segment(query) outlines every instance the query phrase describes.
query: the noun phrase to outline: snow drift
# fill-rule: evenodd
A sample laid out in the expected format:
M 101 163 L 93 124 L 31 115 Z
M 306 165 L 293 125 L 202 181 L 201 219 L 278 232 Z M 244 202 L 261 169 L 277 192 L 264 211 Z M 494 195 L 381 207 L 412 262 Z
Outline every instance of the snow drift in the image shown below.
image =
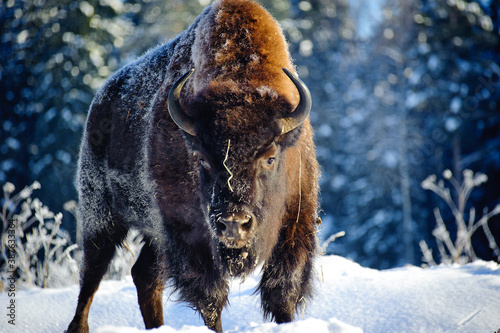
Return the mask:
M 492 332 L 500 330 L 500 267 L 497 263 L 480 261 L 462 266 L 455 265 L 424 268 L 409 266 L 381 271 L 362 267 L 358 264 L 338 256 L 326 256 L 318 259 L 316 266 L 316 296 L 307 306 L 294 323 L 280 325 L 263 321 L 259 306 L 259 297 L 253 294 L 259 278 L 258 273 L 249 277 L 244 281 L 234 280 L 231 287 L 230 304 L 222 313 L 223 328 L 227 332 L 275 333 L 282 332 Z M 16 326 L 9 325 L 4 314 L 0 324 L 0 332 L 63 332 L 74 315 L 79 286 L 58 289 L 36 289 L 17 291 L 16 296 Z M 90 310 L 89 326 L 92 332 L 107 333 L 136 333 L 145 331 L 138 305 L 135 287 L 130 277 L 123 281 L 103 281 Z M 175 302 L 176 295 L 165 290 L 164 301 L 165 326 L 150 332 L 166 333 L 179 332 L 210 332 L 197 314 L 183 303 Z M 9 301 L 6 293 L 1 293 L 0 302 L 4 310 Z

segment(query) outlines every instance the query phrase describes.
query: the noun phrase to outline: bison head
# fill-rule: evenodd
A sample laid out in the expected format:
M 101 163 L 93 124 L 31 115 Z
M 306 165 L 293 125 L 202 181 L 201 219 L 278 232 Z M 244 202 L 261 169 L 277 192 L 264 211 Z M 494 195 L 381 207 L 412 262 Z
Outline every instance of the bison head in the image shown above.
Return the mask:
M 282 69 L 293 82 L 299 93 L 300 100 L 296 109 L 286 100 L 268 87 L 239 87 L 233 81 L 223 83 L 214 81 L 204 90 L 181 105 L 180 100 L 182 87 L 194 70 L 187 72 L 171 88 L 168 98 L 168 107 L 172 120 L 185 132 L 188 143 L 199 159 L 202 202 L 211 227 L 216 237 L 226 249 L 243 249 L 251 246 L 256 239 L 277 238 L 279 226 L 286 207 L 287 182 L 285 170 L 287 148 L 295 143 L 301 131 L 301 125 L 308 116 L 311 108 L 311 99 L 309 91 L 303 82 L 287 70 Z

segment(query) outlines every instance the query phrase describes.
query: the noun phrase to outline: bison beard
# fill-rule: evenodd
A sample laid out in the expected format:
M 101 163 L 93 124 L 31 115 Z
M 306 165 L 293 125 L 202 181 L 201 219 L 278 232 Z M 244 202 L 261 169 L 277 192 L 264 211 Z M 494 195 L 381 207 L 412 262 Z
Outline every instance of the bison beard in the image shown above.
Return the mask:
M 228 279 L 235 276 L 245 276 L 262 263 L 262 276 L 259 287 L 264 315 L 279 323 L 292 321 L 297 308 L 311 295 L 312 268 L 317 246 L 315 223 L 317 219 L 318 171 L 308 114 L 311 106 L 308 88 L 295 76 L 285 40 L 277 23 L 261 6 L 250 0 L 220 0 L 205 9 L 190 27 L 174 40 L 149 52 L 111 77 L 96 95 L 90 109 L 81 148 L 78 169 L 79 215 L 83 225 L 84 258 L 81 270 L 81 287 L 75 316 L 67 332 L 88 332 L 88 313 L 94 295 L 116 249 L 122 243 L 130 229 L 138 229 L 144 236 L 144 245 L 132 271 L 146 328 L 163 326 L 162 295 L 165 282 L 169 281 L 185 301 L 200 313 L 208 327 L 218 332 L 222 331 L 221 312 L 228 299 Z

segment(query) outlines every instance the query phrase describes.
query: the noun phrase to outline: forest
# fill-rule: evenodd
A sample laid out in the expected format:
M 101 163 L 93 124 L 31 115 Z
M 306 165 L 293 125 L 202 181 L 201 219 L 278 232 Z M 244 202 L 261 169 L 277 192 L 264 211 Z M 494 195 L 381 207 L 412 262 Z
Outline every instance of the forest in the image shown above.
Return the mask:
M 411 264 L 470 261 L 476 258 L 499 261 L 500 225 L 500 111 L 500 2 L 493 0 L 260 0 L 282 26 L 300 77 L 310 88 L 313 98 L 311 115 L 321 173 L 321 224 L 319 232 L 326 253 L 349 258 L 364 266 L 381 269 Z M 0 91 L 0 181 L 4 194 L 0 201 L 3 235 L 8 228 L 7 216 L 47 207 L 58 214 L 47 215 L 65 236 L 67 248 L 79 243 L 73 204 L 77 199 L 74 181 L 80 141 L 90 103 L 97 90 L 112 73 L 153 47 L 172 39 L 186 28 L 211 1 L 207 0 L 0 0 Z M 19 196 L 32 206 L 11 205 L 11 196 L 25 188 L 30 192 Z M 346 234 L 330 242 L 325 240 L 341 231 Z M 36 226 L 35 218 L 25 231 Z

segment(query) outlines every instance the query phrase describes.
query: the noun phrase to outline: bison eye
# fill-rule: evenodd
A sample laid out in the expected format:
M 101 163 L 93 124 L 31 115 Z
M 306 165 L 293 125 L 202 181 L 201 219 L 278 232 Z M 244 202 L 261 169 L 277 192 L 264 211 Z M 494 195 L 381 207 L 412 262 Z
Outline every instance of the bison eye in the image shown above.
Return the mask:
M 275 157 L 271 157 L 267 159 L 265 163 L 266 166 L 271 166 L 273 165 L 275 161 Z

